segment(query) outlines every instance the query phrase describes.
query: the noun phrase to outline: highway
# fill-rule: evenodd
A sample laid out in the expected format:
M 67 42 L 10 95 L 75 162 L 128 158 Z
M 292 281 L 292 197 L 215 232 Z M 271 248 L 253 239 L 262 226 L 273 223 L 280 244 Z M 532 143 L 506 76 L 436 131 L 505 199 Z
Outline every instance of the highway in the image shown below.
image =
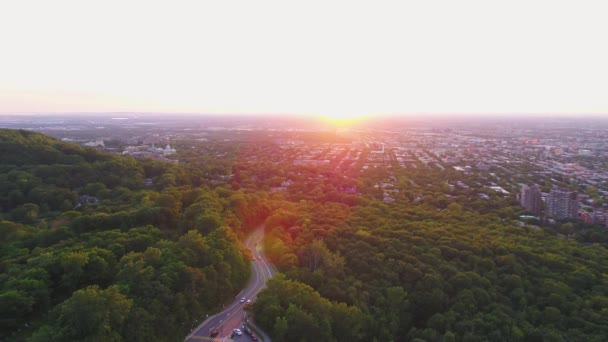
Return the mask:
M 248 284 L 222 312 L 208 318 L 191 332 L 184 340 L 189 342 L 202 341 L 224 340 L 231 335 L 233 329 L 240 328 L 246 318 L 246 312 L 243 310 L 247 303 L 241 303 L 241 297 L 254 302 L 258 293 L 265 287 L 267 280 L 274 274 L 274 270 L 263 254 L 262 245 L 263 234 L 264 234 L 263 226 L 259 226 L 245 241 L 245 246 L 251 250 L 254 259 L 251 263 L 252 275 Z M 234 338 L 239 341 L 251 341 L 250 336 L 244 335 Z M 218 331 L 219 335 L 215 339 L 210 337 L 211 332 Z

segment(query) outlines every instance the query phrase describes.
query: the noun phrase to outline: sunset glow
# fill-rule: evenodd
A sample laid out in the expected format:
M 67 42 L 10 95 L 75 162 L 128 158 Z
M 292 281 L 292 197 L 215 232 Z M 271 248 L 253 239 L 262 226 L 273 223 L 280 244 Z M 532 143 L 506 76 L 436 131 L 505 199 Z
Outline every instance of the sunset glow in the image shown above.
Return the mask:
M 0 36 L 3 45 L 0 63 L 0 112 L 135 111 L 199 113 L 318 113 L 338 122 L 369 113 L 608 113 L 608 82 L 608 47 L 601 43 L 608 28 L 604 15 L 606 5 L 601 1 L 512 1 L 499 3 L 475 0 L 414 2 L 384 1 L 380 3 L 340 1 L 332 2 L 309 1 L 296 5 L 278 1 L 224 2 L 182 1 L 178 3 L 141 1 L 24 1 L 7 2 L 0 6 Z
M 367 115 L 357 114 L 346 112 L 334 112 L 329 114 L 319 115 L 320 120 L 326 122 L 335 126 L 350 126 L 372 117 L 371 115 Z

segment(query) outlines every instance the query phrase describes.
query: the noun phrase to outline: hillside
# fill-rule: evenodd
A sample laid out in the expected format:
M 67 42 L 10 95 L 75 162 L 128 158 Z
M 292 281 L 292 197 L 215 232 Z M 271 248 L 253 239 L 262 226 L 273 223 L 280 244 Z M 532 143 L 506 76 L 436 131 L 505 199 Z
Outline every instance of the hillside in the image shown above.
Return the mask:
M 185 172 L 181 166 L 108 154 L 64 142 L 34 132 L 7 130 L 0 130 L 0 314 L 0 339 L 7 341 L 61 341 L 76 340 L 99 341 L 180 341 L 198 320 L 210 313 L 235 294 L 251 272 L 235 235 L 241 228 L 241 222 L 232 211 L 231 192 L 194 186 L 191 178 L 181 177 Z M 150 177 L 154 184 L 147 188 L 143 181 Z

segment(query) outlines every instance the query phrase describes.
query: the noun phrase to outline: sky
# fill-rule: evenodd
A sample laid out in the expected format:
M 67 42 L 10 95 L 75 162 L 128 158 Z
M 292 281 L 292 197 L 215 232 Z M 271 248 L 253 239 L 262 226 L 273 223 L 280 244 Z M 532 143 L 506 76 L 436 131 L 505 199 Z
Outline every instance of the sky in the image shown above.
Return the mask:
M 131 1 L 1 0 L 0 5 L 0 113 L 137 111 L 142 112 L 311 114 L 347 118 L 360 115 L 462 113 L 488 115 L 499 113 L 608 114 L 608 22 L 605 17 L 608 4 L 604 1 L 538 1 L 532 0 L 486 1 L 314 1 L 204 1 Z

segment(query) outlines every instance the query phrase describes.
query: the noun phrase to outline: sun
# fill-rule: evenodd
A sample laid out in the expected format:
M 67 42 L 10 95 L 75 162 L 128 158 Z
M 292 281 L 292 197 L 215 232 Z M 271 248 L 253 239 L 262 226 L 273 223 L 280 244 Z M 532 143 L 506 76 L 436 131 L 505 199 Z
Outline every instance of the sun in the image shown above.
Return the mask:
M 333 113 L 320 114 L 319 117 L 322 121 L 330 123 L 337 126 L 349 126 L 359 122 L 370 116 L 358 113 L 338 112 L 331 112 Z

